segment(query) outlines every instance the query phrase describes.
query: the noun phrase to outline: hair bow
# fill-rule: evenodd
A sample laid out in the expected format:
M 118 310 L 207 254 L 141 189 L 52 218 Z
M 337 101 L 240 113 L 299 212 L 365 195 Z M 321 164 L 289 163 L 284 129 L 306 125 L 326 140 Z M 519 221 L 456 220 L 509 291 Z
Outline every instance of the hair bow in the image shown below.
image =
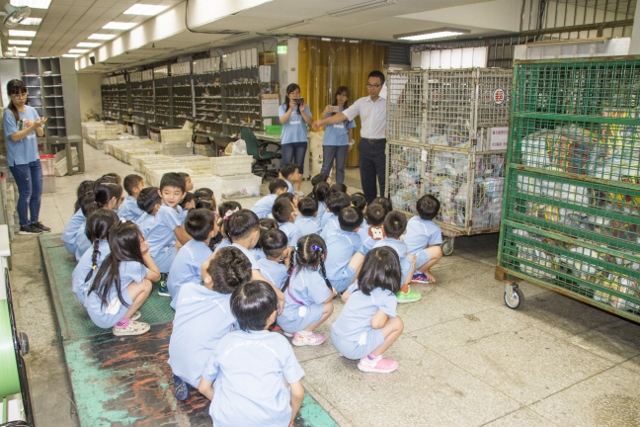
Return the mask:
M 312 245 L 311 248 L 313 251 L 317 251 L 322 252 L 322 247 L 321 247 L 317 245 Z

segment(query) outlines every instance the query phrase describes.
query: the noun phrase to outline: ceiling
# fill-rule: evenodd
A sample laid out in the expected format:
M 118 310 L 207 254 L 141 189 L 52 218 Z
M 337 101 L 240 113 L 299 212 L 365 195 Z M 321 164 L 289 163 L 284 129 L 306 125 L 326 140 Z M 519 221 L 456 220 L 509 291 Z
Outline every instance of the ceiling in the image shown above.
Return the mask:
M 328 16 L 330 12 L 369 2 L 366 0 L 274 0 L 242 11 L 241 4 L 251 0 L 189 0 L 189 27 L 199 32 L 216 32 L 220 34 L 194 34 L 184 26 L 186 4 L 185 0 L 52 0 L 48 9 L 32 9 L 31 16 L 43 18 L 40 26 L 20 26 L 16 29 L 37 30 L 37 34 L 27 52 L 28 56 L 60 56 L 77 47 L 77 43 L 91 41 L 86 39 L 93 33 L 110 33 L 118 36 L 113 40 L 105 42 L 103 46 L 85 54 L 97 56 L 96 65 L 90 65 L 85 57 L 84 66 L 78 67 L 80 72 L 107 72 L 154 62 L 192 52 L 233 45 L 253 43 L 265 37 L 285 38 L 290 35 L 324 36 L 340 39 L 373 40 L 395 42 L 394 35 L 450 27 L 462 28 L 471 32 L 471 36 L 484 36 L 518 32 L 520 23 L 521 0 L 395 0 L 390 0 L 385 6 L 337 17 Z M 169 6 L 161 15 L 154 17 L 123 15 L 124 10 L 137 3 L 153 4 Z M 202 17 L 224 3 L 238 13 L 215 20 Z M 101 28 L 110 21 L 134 22 L 140 26 L 128 31 L 105 30 Z M 309 23 L 282 30 L 273 29 L 305 20 Z M 248 32 L 240 36 L 229 35 L 229 31 Z M 6 41 L 7 29 L 2 28 Z M 135 41 L 141 36 L 142 42 Z

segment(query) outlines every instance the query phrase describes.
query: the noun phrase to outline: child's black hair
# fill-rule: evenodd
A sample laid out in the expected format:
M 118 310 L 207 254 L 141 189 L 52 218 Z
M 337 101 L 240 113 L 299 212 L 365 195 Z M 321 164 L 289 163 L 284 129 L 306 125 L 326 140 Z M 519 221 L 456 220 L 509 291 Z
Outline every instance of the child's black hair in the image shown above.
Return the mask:
M 356 192 L 351 195 L 351 206 L 357 209 L 362 212 L 363 212 L 367 204 L 366 198 L 363 193 L 360 192 Z
M 407 224 L 407 220 L 405 215 L 398 211 L 390 211 L 386 216 L 383 223 L 384 231 L 386 236 L 397 239 L 402 236 L 406 229 Z
M 201 209 L 201 208 L 210 210 L 211 212 L 215 212 L 215 206 L 212 201 L 213 200 L 200 199 L 196 199 L 197 201 L 195 205 L 196 210 L 197 209 Z
M 295 250 L 291 252 L 288 276 L 283 287 L 283 291 L 288 287 L 294 266 L 295 265 L 297 273 L 304 267 L 309 267 L 315 270 L 319 267 L 321 274 L 329 288 L 332 288 L 330 281 L 326 278 L 326 271 L 324 263 L 324 257 L 327 252 L 326 245 L 322 237 L 317 234 L 310 234 L 300 238 L 296 243 Z
M 279 225 L 277 221 L 271 218 L 262 218 L 264 219 L 260 219 L 260 225 L 261 229 L 265 231 L 273 229 L 278 229 Z
M 180 205 L 184 210 L 185 208 L 185 206 L 190 202 L 194 202 L 194 206 L 195 204 L 196 198 L 193 193 L 189 192 L 186 192 L 184 197 Z
M 281 167 L 280 173 L 284 178 L 288 180 L 288 177 L 294 173 L 298 168 L 297 164 L 293 162 L 292 162 L 285 165 Z
M 258 217 L 253 211 L 246 209 L 242 209 L 231 215 L 225 222 L 225 231 L 227 235 L 232 242 L 245 237 L 254 230 L 259 230 L 260 223 Z
M 102 208 L 106 206 L 112 198 L 119 200 L 122 196 L 123 188 L 119 185 L 114 183 L 106 182 L 97 182 L 94 187 L 94 200 L 98 208 Z
M 333 213 L 334 215 L 338 215 L 341 210 L 346 207 L 350 206 L 351 200 L 349 196 L 345 193 L 341 192 L 334 192 L 329 194 L 326 200 L 326 204 L 329 211 Z
M 372 202 L 373 203 L 378 203 L 384 206 L 387 211 L 387 213 L 393 210 L 393 208 L 391 202 L 388 198 L 383 196 L 380 196 L 375 198 Z
M 401 279 L 402 275 L 399 258 L 397 252 L 391 247 L 384 246 L 372 249 L 366 256 L 361 270 L 358 276 L 358 288 L 366 295 L 370 295 L 373 289 L 377 287 L 388 290 L 395 294 L 401 289 Z
M 196 198 L 203 199 L 209 199 L 213 197 L 215 193 L 211 189 L 203 187 L 194 191 L 194 195 Z
M 288 189 L 288 187 L 285 181 L 279 178 L 275 178 L 274 180 L 269 183 L 269 190 L 270 194 L 275 194 L 278 189 L 284 189 L 286 193 Z
M 321 173 L 314 175 L 311 179 L 311 183 L 312 187 L 314 187 L 318 184 L 322 182 L 326 183 L 329 178 L 329 176 L 325 174 Z
M 186 178 L 188 178 L 191 176 L 188 173 L 184 172 L 178 172 L 178 176 L 179 174 L 186 182 Z
M 313 188 L 312 194 L 315 199 L 319 202 L 325 202 L 328 195 L 330 186 L 325 182 L 321 182 L 316 185 Z
M 159 188 L 161 192 L 165 187 L 175 187 L 180 189 L 183 194 L 186 190 L 186 182 L 184 178 L 178 173 L 172 172 L 168 172 L 163 175 L 161 179 Z
M 285 199 L 289 200 L 292 203 L 294 203 L 294 200 L 296 196 L 295 194 L 287 192 L 286 192 L 277 196 L 274 202 L 274 203 L 280 200 Z
M 286 235 L 282 230 L 276 229 L 270 229 L 262 234 L 260 238 L 260 245 L 263 251 L 268 258 L 280 258 L 285 250 L 288 246 L 288 239 Z
M 440 209 L 440 203 L 437 198 L 430 194 L 422 197 L 417 201 L 416 208 L 418 213 L 421 219 L 426 220 L 431 220 L 436 217 Z
M 158 187 L 147 187 L 141 190 L 137 200 L 137 204 L 140 209 L 149 214 L 153 212 L 155 206 L 161 203 L 161 198 L 157 191 L 159 191 Z
M 77 212 L 80 208 L 80 203 L 83 197 L 89 192 L 93 193 L 93 188 L 96 182 L 92 180 L 85 180 L 80 183 L 77 189 L 77 198 L 74 207 L 74 212 Z
M 207 272 L 211 277 L 215 291 L 222 294 L 231 294 L 235 288 L 251 280 L 252 269 L 250 261 L 240 249 L 232 246 L 228 246 L 216 251 L 214 258 L 210 260 Z
M 218 207 L 218 223 L 220 231 L 223 235 L 227 235 L 227 222 L 230 216 L 234 213 L 239 211 L 242 207 L 239 202 L 233 201 L 222 202 Z
M 114 211 L 105 209 L 96 209 L 88 217 L 86 223 L 85 233 L 87 237 L 92 244 L 93 248 L 92 259 L 92 267 L 85 279 L 85 282 L 88 282 L 92 276 L 96 267 L 97 269 L 97 260 L 100 253 L 99 250 L 99 244 L 100 240 L 107 240 L 108 238 L 110 227 L 118 221 L 118 216 Z
M 294 211 L 294 208 L 289 200 L 284 198 L 275 201 L 272 210 L 272 215 L 275 220 L 279 223 L 291 222 L 291 217 Z
M 234 290 L 231 296 L 231 310 L 238 323 L 240 329 L 244 331 L 260 331 L 265 329 L 267 322 L 274 312 L 278 307 L 278 302 L 276 293 L 272 286 L 265 281 L 255 280 L 242 284 Z
M 140 176 L 135 174 L 130 174 L 125 177 L 123 184 L 123 186 L 126 192 L 130 195 L 132 195 L 132 190 L 136 187 L 143 181 L 143 177 Z
M 119 266 L 122 261 L 133 261 L 144 264 L 143 256 L 140 246 L 140 241 L 141 233 L 137 226 L 131 221 L 119 221 L 112 225 L 109 231 L 109 245 L 111 249 L 111 253 L 106 257 L 99 269 L 88 293 L 95 292 L 101 301 L 102 307 L 106 307 L 110 302 L 108 298 L 111 288 L 115 286 L 119 300 L 126 307 L 130 307 L 122 295 L 123 290 L 128 284 L 121 284 L 120 279 Z
M 346 207 L 341 210 L 338 215 L 338 219 L 340 226 L 342 230 L 350 232 L 354 231 L 362 224 L 363 220 L 363 215 L 361 211 L 353 207 Z
M 93 191 L 90 191 L 85 194 L 80 201 L 80 205 L 79 209 L 80 209 L 85 219 L 94 211 L 99 208 L 98 207 L 95 202 L 95 199 Z
M 187 215 L 184 223 L 185 231 L 196 241 L 204 242 L 212 231 L 214 226 L 214 215 L 209 209 L 190 209 Z
M 329 193 L 337 192 L 341 192 L 342 193 L 347 194 L 347 186 L 343 183 L 333 183 L 329 188 Z
M 298 211 L 304 216 L 308 217 L 312 217 L 316 215 L 318 211 L 318 202 L 313 198 L 308 196 L 301 199 L 298 203 Z
M 122 180 L 121 176 L 114 172 L 110 172 L 105 174 L 96 181 L 104 180 L 115 183 L 119 185 L 122 185 Z
M 389 212 L 385 206 L 379 203 L 375 202 L 368 206 L 364 215 L 368 222 L 370 226 L 378 227 L 382 225 L 386 216 Z

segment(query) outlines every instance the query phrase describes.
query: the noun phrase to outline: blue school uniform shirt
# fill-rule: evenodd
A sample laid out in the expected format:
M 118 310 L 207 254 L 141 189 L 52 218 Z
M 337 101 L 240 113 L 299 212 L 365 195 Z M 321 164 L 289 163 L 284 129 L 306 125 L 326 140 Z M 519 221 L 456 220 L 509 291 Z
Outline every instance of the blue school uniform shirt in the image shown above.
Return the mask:
M 257 261 L 253 252 L 236 243 L 231 243 L 233 244 L 229 245 L 237 248 L 240 249 L 243 253 L 249 260 L 251 264 L 252 268 L 252 270 L 260 270 Z
M 318 212 L 316 216 L 316 217 L 321 225 L 322 224 L 322 220 L 327 212 L 326 209 L 327 209 L 326 204 L 324 201 L 318 201 Z
M 408 249 L 406 243 L 402 241 L 395 239 L 386 237 L 376 242 L 373 248 L 384 247 L 390 247 L 394 249 L 398 255 L 400 263 L 403 283 L 407 280 L 407 275 L 411 272 L 412 266 L 411 260 L 407 257 Z
M 323 142 L 323 146 L 343 146 L 349 144 L 349 129 L 355 128 L 356 124 L 352 119 L 334 124 L 330 124 L 325 127 Z M 327 113 L 326 118 L 332 117 L 333 113 Z M 340 108 L 340 112 L 344 111 L 344 109 Z
M 154 217 L 154 221 L 152 226 L 147 233 L 146 239 L 150 249 L 150 253 L 159 269 L 160 273 L 168 273 L 172 263 L 176 255 L 176 249 L 174 246 L 177 240 L 174 229 L 181 225 L 180 213 L 167 205 L 163 204 Z
M 255 248 L 251 250 L 257 262 L 258 261 L 259 261 L 266 258 L 266 256 L 262 248 Z
M 407 246 L 409 253 L 414 254 L 423 249 L 429 245 L 437 245 L 442 243 L 442 233 L 440 227 L 430 220 L 423 220 L 418 216 L 414 216 L 407 222 L 407 232 L 404 234 L 403 239 Z
M 330 212 L 326 212 L 321 221 L 321 231 L 320 236 L 326 239 L 327 232 L 328 233 L 335 229 L 340 229 L 339 221 L 338 216 Z
M 261 274 L 270 282 L 275 285 L 278 289 L 282 289 L 283 286 L 288 276 L 287 267 L 283 264 L 265 258 L 258 260 L 258 265 L 260 269 Z
M 286 338 L 282 335 L 264 330 L 246 332 L 239 329 L 222 337 L 206 364 L 202 378 L 214 382 L 214 397 L 209 409 L 209 413 L 215 427 L 262 426 L 288 426 L 291 420 L 291 392 L 284 382 L 290 384 L 298 382 L 305 374 L 297 360 L 291 346 Z
M 204 242 L 191 239 L 179 251 L 173 261 L 167 279 L 166 284 L 172 299 L 170 306 L 175 309 L 176 307 L 176 300 L 183 285 L 191 282 L 198 283 L 202 282 L 201 269 L 202 264 L 211 256 L 212 252 Z
M 284 179 L 284 180 L 287 185 L 288 189 L 288 193 L 294 194 L 295 192 L 294 187 L 291 182 L 287 181 L 289 180 Z M 271 215 L 270 218 L 272 217 Z
M 75 240 L 75 244 L 76 248 L 75 253 L 76 260 L 79 261 L 84 254 L 91 246 L 91 242 L 86 235 L 86 219 L 78 229 L 76 233 Z
M 295 331 L 307 326 L 300 327 L 300 321 L 306 316 L 298 311 L 314 305 L 321 306 L 331 295 L 331 291 L 319 271 L 306 267 L 297 272 L 294 268 L 288 287 L 283 291 L 284 295 L 284 307 L 282 312 L 277 318 L 277 323 L 284 331 Z
M 232 245 L 232 243 L 229 238 L 225 238 L 221 240 L 215 248 L 214 251 L 214 253 L 223 248 Z
M 93 267 L 93 249 L 84 253 L 72 273 L 72 290 L 82 305 L 86 298 L 87 292 L 97 273 L 97 269 L 101 266 L 104 260 L 111 252 L 109 244 L 107 240 L 101 239 L 98 246 L 98 252 L 96 260 L 96 267 L 89 281 L 85 281 L 86 277 Z
M 320 230 L 320 222 L 317 217 L 309 217 L 300 215 L 295 218 L 294 222 L 299 228 L 302 236 L 304 236 L 316 233 L 317 234 Z
M 106 299 L 110 302 L 104 308 L 96 292 L 89 293 L 85 300 L 84 305 L 92 321 L 100 328 L 111 328 L 123 318 L 128 309 L 120 300 L 117 293 L 116 287 L 112 286 Z M 145 265 L 135 261 L 122 261 L 119 265 L 119 273 L 123 299 L 130 306 L 133 302 L 130 296 L 126 290 L 127 286 L 132 283 L 138 283 L 142 281 L 148 273 L 148 269 Z
M 358 289 L 354 284 L 348 288 L 351 293 L 340 314 L 331 327 L 331 331 L 343 339 L 352 342 L 366 342 L 366 334 L 372 330 L 371 323 L 371 319 L 375 313 L 379 310 L 391 318 L 396 317 L 397 299 L 393 293 L 389 290 L 376 287 L 372 290 L 370 295 L 366 295 Z
M 168 362 L 174 374 L 193 387 L 197 388 L 207 361 L 219 341 L 223 336 L 232 331 L 236 321 L 230 309 L 230 300 L 231 294 L 222 294 L 209 289 L 197 283 L 184 283 L 176 300 L 176 311 L 169 346 L 169 358 Z
M 279 223 L 279 229 L 285 233 L 287 237 L 288 241 L 288 246 L 295 246 L 302 235 L 299 227 L 295 223 L 289 222 Z
M 299 106 L 296 106 L 291 113 L 288 121 L 282 125 L 281 144 L 296 143 L 304 143 L 308 142 L 307 133 L 307 125 L 299 111 Z M 289 106 L 283 104 L 279 106 L 279 119 L 288 111 Z M 310 106 L 306 105 L 304 111 L 309 116 L 311 116 Z
M 31 132 L 25 137 L 17 142 L 15 142 L 9 137 L 23 129 L 18 127 L 18 123 L 15 118 L 13 112 L 8 108 L 4 109 L 3 122 L 6 150 L 7 148 L 7 162 L 8 166 L 25 165 L 35 161 L 39 160 L 39 156 L 37 144 L 37 135 L 35 130 Z M 33 107 L 25 106 L 26 112 L 18 112 L 19 118 L 23 120 L 27 119 L 33 121 L 39 119 L 38 113 Z
M 326 234 L 325 243 L 327 247 L 327 257 L 325 261 L 325 267 L 328 280 L 343 278 L 342 273 L 348 265 L 353 255 L 357 252 L 363 252 L 362 242 L 359 235 L 355 232 L 344 231 L 340 229 L 336 229 Z
M 61 239 L 63 242 L 66 250 L 70 253 L 75 255 L 76 249 L 76 236 L 78 231 L 83 225 L 85 218 L 81 210 L 82 209 L 78 209 L 66 224 Z
M 142 213 L 134 222 L 138 227 L 145 238 L 146 239 L 149 231 L 152 227 L 155 221 L 155 217 L 145 212 Z
M 274 204 L 275 200 L 278 196 L 275 194 L 270 194 L 258 200 L 251 209 L 260 219 L 268 218 L 272 211 L 272 208 Z
M 119 218 L 123 218 L 130 221 L 134 221 L 141 216 L 145 212 L 139 208 L 137 203 L 137 199 L 133 198 L 132 196 L 128 195 L 125 199 L 120 206 L 118 210 L 118 214 Z

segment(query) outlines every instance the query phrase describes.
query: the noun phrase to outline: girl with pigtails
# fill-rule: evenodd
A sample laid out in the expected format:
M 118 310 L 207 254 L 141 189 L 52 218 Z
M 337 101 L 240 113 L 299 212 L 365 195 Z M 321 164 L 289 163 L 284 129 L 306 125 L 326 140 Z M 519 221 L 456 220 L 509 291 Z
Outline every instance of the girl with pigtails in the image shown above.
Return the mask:
M 82 256 L 72 274 L 72 290 L 82 305 L 83 305 L 89 288 L 97 270 L 102 264 L 103 260 L 111 253 L 108 240 L 109 230 L 114 223 L 118 222 L 118 216 L 113 210 L 97 209 L 88 216 L 86 226 L 86 235 L 92 246 L 92 250 L 87 250 Z
M 296 346 L 313 346 L 322 344 L 326 338 L 321 334 L 312 332 L 333 313 L 333 305 L 332 301 L 336 294 L 327 278 L 324 263 L 327 253 L 327 249 L 324 241 L 318 234 L 310 234 L 299 239 L 292 252 L 289 270 L 289 277 L 286 281 L 283 290 L 285 298 L 284 310 L 277 318 L 277 324 L 287 333 L 293 334 L 292 344 Z
M 104 260 L 97 272 L 89 289 L 84 305 L 92 321 L 100 328 L 111 328 L 115 336 L 139 335 L 148 331 L 151 326 L 147 323 L 135 321 L 141 316 L 138 310 L 144 303 L 149 296 L 152 288 L 152 282 L 160 280 L 160 272 L 149 252 L 149 246 L 138 228 L 134 223 L 123 219 L 110 226 L 108 239 L 111 252 Z

